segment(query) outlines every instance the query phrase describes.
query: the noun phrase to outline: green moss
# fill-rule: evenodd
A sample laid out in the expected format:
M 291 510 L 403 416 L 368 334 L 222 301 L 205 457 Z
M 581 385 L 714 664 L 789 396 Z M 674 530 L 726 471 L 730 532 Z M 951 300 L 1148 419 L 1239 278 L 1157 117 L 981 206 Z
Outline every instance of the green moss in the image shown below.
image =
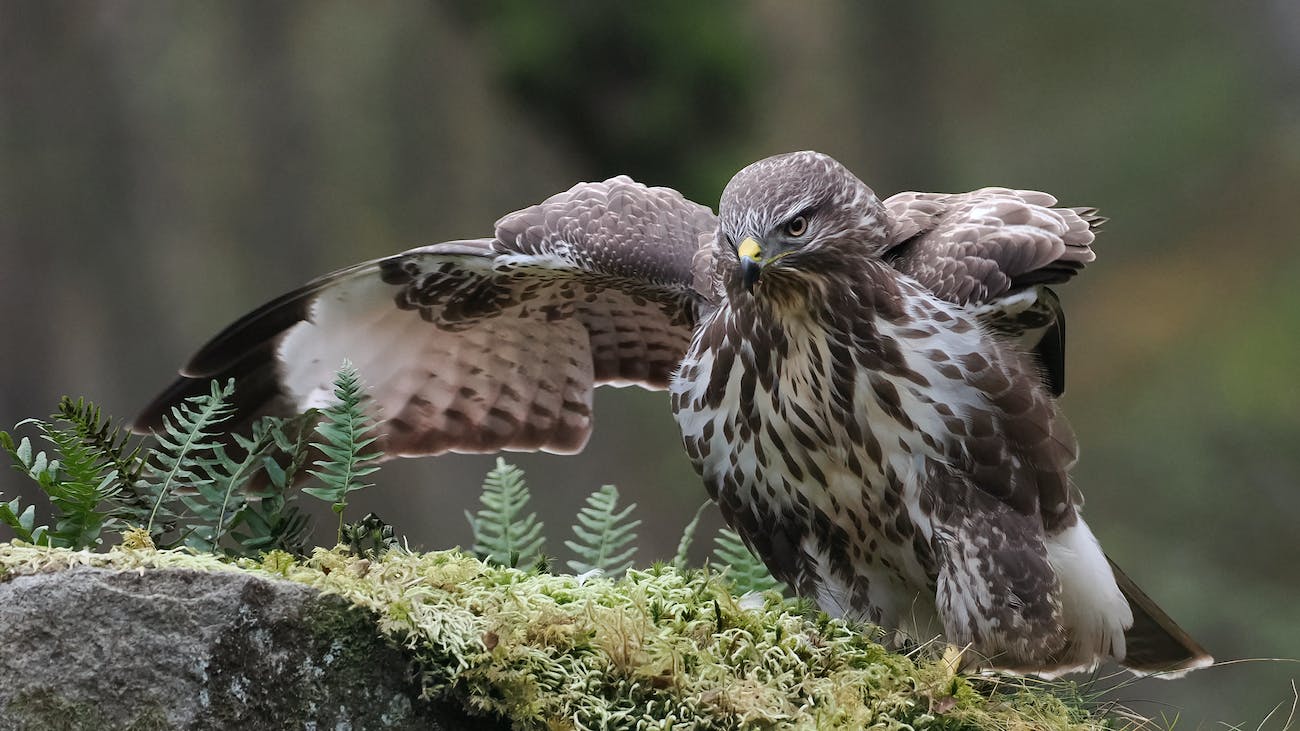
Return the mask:
M 72 701 L 53 691 L 44 690 L 21 695 L 13 699 L 7 710 L 11 720 L 21 720 L 23 731 L 98 731 L 106 726 L 105 716 L 95 704 Z M 158 708 L 134 708 L 135 717 L 129 724 L 121 727 L 126 731 L 164 731 L 171 728 L 162 709 Z
M 322 549 L 300 563 L 275 553 L 260 563 L 227 564 L 208 556 L 166 551 L 120 550 L 99 554 L 0 544 L 0 571 L 10 575 L 85 565 L 122 568 L 172 567 L 249 571 L 310 585 L 372 611 L 379 630 L 409 652 L 427 697 L 458 702 L 511 720 L 517 728 L 679 727 L 683 728 L 1096 729 L 1107 726 L 1074 702 L 1021 679 L 970 679 L 954 674 L 952 657 L 917 661 L 885 650 L 864 628 L 801 612 L 772 593 L 757 609 L 741 605 L 713 575 L 662 568 L 630 572 L 619 581 L 546 574 L 489 566 L 457 551 L 414 554 L 394 550 L 374 561 Z M 330 638 L 349 631 L 347 621 L 324 611 L 316 634 Z

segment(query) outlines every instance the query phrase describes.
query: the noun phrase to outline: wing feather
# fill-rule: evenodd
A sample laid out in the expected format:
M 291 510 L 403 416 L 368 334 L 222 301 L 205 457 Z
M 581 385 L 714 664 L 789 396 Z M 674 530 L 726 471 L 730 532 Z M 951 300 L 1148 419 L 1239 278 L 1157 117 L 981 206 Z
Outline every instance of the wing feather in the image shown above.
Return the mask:
M 1092 247 L 1096 231 L 1104 221 L 1093 208 L 1056 208 L 1057 199 L 1043 192 L 994 188 L 985 188 L 963 194 L 900 193 L 884 201 L 894 220 L 893 236 L 884 257 L 900 272 L 916 280 L 940 298 L 968 308 L 987 326 L 1018 344 L 1024 352 L 1033 353 L 1043 372 L 1043 381 L 1056 396 L 1064 391 L 1064 321 L 1058 298 L 1045 286 L 1067 282 L 1095 257 Z
M 582 184 L 498 221 L 495 238 L 441 243 L 350 267 L 322 277 L 251 312 L 218 334 L 192 357 L 179 378 L 138 416 L 136 430 L 156 429 L 169 409 L 183 398 L 206 391 L 208 379 L 237 377 L 236 403 L 241 420 L 268 414 L 289 414 L 331 402 L 333 375 L 345 359 L 354 363 L 368 389 L 368 407 L 378 421 L 379 444 L 386 454 L 409 456 L 448 452 L 490 452 L 502 449 L 574 452 L 584 447 L 591 430 L 592 388 L 605 384 L 664 388 L 686 351 L 695 323 L 709 300 L 696 288 L 699 246 L 711 240 L 716 221 L 711 211 L 666 188 L 648 188 L 622 176 L 600 183 Z
M 985 188 L 964 194 L 900 193 L 884 201 L 896 224 L 885 256 L 898 270 L 922 283 L 938 296 L 961 305 L 987 304 L 1029 285 L 1063 283 L 1096 257 L 1091 247 L 1095 229 L 1103 222 L 1092 209 L 1055 208 L 1056 199 L 1046 193 L 998 188 Z

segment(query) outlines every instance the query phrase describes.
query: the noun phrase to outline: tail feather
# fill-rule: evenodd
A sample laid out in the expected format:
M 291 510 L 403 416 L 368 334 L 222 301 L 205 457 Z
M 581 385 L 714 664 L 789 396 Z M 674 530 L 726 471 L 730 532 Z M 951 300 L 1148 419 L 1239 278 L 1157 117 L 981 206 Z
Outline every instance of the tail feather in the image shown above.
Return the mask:
M 1126 654 L 1119 664 L 1138 674 L 1157 674 L 1164 678 L 1177 678 L 1189 671 L 1211 665 L 1214 659 L 1205 649 L 1180 627 L 1117 566 L 1114 561 L 1108 558 L 1115 580 L 1131 608 L 1133 616 L 1133 624 L 1125 633 Z

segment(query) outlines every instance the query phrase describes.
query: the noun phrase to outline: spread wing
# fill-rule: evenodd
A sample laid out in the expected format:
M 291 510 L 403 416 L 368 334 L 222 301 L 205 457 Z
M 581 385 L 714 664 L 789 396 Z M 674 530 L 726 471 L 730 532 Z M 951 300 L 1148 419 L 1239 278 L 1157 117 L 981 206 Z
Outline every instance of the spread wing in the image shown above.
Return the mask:
M 232 324 L 201 349 L 182 370 L 182 375 L 141 413 L 134 425 L 138 432 L 156 428 L 173 404 L 205 390 L 210 379 L 237 378 L 235 401 L 241 420 L 268 414 L 291 414 L 332 402 L 332 378 L 345 359 L 353 362 L 366 386 L 382 449 L 392 456 L 507 450 L 575 452 L 584 447 L 591 430 L 592 389 L 601 383 L 664 389 L 687 349 L 696 321 L 709 302 L 696 288 L 699 245 L 713 241 L 714 213 L 667 188 L 649 188 L 620 176 L 601 183 L 583 184 L 498 220 L 494 238 L 441 243 L 347 268 L 316 280 L 261 307 Z
M 901 272 L 913 278 L 942 298 L 970 308 L 987 326 L 1018 342 L 1025 351 L 1035 353 L 1043 370 L 1044 382 L 1057 396 L 1064 391 L 1064 318 L 1057 297 L 1046 285 L 1066 282 L 1096 257 L 1091 247 L 1097 229 L 1104 221 L 1093 208 L 1056 208 L 1056 198 L 1043 192 L 986 188 L 963 194 L 899 193 L 883 202 L 895 220 L 894 235 L 884 257 Z

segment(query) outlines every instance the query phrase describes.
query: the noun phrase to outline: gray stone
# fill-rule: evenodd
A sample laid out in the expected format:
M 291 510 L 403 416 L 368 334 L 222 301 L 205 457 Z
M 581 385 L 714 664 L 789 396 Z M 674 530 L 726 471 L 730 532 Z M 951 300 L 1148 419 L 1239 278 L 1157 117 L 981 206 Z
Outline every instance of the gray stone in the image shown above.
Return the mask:
M 495 729 L 496 723 L 471 719 L 452 706 L 421 701 L 406 653 L 380 636 L 369 614 L 305 586 L 238 573 L 179 570 L 116 571 L 80 567 L 63 572 L 14 577 L 0 584 L 0 729 L 84 731 L 107 729 L 250 729 L 364 730 L 375 729 Z

